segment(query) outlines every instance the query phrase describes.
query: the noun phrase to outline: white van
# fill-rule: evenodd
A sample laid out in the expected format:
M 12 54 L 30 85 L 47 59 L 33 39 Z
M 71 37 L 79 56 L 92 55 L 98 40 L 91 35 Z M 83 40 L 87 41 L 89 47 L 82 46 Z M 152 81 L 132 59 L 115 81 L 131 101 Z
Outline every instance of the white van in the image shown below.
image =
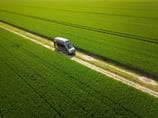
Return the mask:
M 64 51 L 66 51 L 67 54 L 70 54 L 75 55 L 75 49 L 68 39 L 67 39 L 60 37 L 55 37 L 54 40 L 56 46 L 57 44 L 57 49 L 59 49 L 60 51 L 60 49 Z

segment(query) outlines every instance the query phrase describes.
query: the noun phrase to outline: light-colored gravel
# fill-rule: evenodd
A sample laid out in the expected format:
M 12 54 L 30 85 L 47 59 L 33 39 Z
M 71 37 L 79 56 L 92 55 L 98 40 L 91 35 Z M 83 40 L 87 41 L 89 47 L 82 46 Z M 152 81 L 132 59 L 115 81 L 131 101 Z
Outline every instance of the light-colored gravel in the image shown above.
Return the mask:
M 77 51 L 76 56 L 73 57 L 69 56 L 67 56 L 71 58 L 70 59 L 75 61 L 91 69 L 101 73 L 109 77 L 119 81 L 123 83 L 133 87 L 144 92 L 156 97 L 158 97 L 158 92 L 152 90 L 139 84 L 129 80 L 123 77 L 109 71 L 95 65 L 91 63 L 90 62 L 90 61 L 97 62 L 101 64 L 106 64 L 101 61 L 99 61 L 99 60 L 82 53 L 78 52 Z M 26 39 L 28 39 L 34 42 L 51 50 L 54 51 L 53 45 L 51 46 L 49 46 L 41 42 L 36 40 L 38 37 L 40 40 L 43 38 L 36 35 L 29 33 L 25 31 L 22 32 L 24 33 L 20 33 L 15 30 L 13 30 L 14 27 L 7 25 L 7 27 L 4 25 L 0 24 L 0 28 L 2 28 L 13 33 L 18 35 Z M 121 69 L 112 65 L 109 64 L 109 65 L 106 63 L 109 68 L 113 68 L 124 73 L 134 76 L 143 81 L 152 83 L 153 85 L 157 86 L 157 82 L 154 81 L 149 78 L 141 76 L 138 75 Z M 31 38 L 34 37 L 36 38 Z M 78 58 L 79 57 L 81 58 Z
M 158 86 L 158 83 L 154 80 L 151 78 L 141 75 L 139 75 L 133 72 L 133 73 L 128 71 L 124 69 L 122 69 L 113 65 L 102 61 L 95 58 L 79 52 L 77 52 L 76 55 L 81 58 L 81 59 L 86 60 L 89 62 L 93 63 L 97 63 L 97 64 L 102 66 L 103 67 L 111 68 L 112 69 L 118 72 L 128 75 L 141 81 L 144 83 L 156 86 Z

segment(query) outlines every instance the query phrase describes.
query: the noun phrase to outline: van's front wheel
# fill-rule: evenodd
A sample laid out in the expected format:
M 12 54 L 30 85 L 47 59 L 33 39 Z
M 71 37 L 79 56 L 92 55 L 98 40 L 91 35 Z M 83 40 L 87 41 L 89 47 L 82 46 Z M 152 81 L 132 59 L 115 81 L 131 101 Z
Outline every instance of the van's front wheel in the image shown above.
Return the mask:
M 69 55 L 69 52 L 67 50 L 66 54 Z

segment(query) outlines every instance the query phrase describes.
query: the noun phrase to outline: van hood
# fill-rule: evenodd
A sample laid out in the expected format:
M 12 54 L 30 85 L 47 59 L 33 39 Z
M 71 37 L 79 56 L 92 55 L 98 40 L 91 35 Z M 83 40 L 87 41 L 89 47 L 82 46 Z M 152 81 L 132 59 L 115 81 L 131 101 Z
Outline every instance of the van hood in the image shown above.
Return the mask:
M 73 47 L 68 50 L 70 52 L 68 53 L 74 54 L 75 52 L 75 48 Z

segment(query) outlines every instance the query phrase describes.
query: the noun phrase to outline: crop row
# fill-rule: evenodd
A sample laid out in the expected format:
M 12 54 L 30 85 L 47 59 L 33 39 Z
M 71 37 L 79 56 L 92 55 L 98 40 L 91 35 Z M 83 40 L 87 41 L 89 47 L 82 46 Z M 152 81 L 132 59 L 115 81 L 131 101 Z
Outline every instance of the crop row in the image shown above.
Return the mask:
M 40 2 L 36 3 L 32 2 L 29 4 L 23 4 L 19 5 L 18 2 L 13 5 L 6 4 L 6 5 L 1 4 L 1 10 L 11 11 L 13 12 L 22 14 L 30 16 L 39 17 L 44 19 L 48 19 L 53 21 L 64 22 L 72 24 L 77 24 L 83 26 L 87 26 L 100 29 L 105 29 L 116 32 L 120 32 L 123 33 L 136 35 L 144 37 L 149 37 L 157 39 L 157 32 L 156 34 L 157 27 L 155 27 L 157 20 L 158 19 L 156 9 L 155 11 L 150 8 L 151 6 L 154 10 L 153 5 L 148 7 L 144 7 L 140 10 L 135 10 L 135 6 L 136 8 L 138 4 L 132 7 L 132 12 L 130 9 L 126 8 L 121 9 L 119 13 L 120 8 L 117 8 L 121 6 L 115 6 L 116 11 L 114 13 L 113 9 L 109 9 L 105 7 L 103 7 L 101 13 L 96 13 L 101 11 L 97 10 L 99 11 L 92 10 L 99 6 L 95 6 L 94 8 L 90 8 L 90 4 L 89 7 L 87 4 L 87 10 L 82 10 L 83 7 L 79 8 L 79 5 L 77 10 L 76 11 L 74 6 L 69 6 L 69 8 L 64 8 L 64 1 L 60 2 L 60 4 L 58 5 L 54 5 L 54 3 L 49 4 L 48 0 L 47 2 Z M 141 9 L 141 5 L 140 4 L 139 9 Z M 139 14 L 139 11 L 143 12 Z M 48 4 L 46 5 L 44 7 L 44 4 Z
M 75 24 L 68 22 L 59 21 L 51 19 L 44 18 L 36 16 L 28 15 L 20 13 L 12 12 L 13 11 L 0 10 L 2 12 L 4 12 L 18 15 L 28 17 L 35 19 L 44 20 L 42 21 L 51 22 L 57 24 L 59 24 L 72 27 L 82 29 L 96 32 L 108 34 L 112 35 L 117 36 L 128 38 L 139 40 L 145 41 L 147 42 L 154 43 L 158 44 L 158 39 L 156 39 L 148 37 L 139 36 L 130 34 L 124 33 L 113 31 L 102 29 L 92 27 L 86 26 Z
M 157 56 L 157 52 L 158 48 L 157 44 L 141 41 L 128 38 L 119 37 L 97 32 L 95 32 L 83 29 L 80 29 L 72 27 L 45 21 L 28 17 L 19 15 L 1 12 L 1 19 L 15 25 L 37 33 L 48 37 L 54 37 L 59 36 L 67 38 L 69 38 L 74 45 L 78 48 L 94 54 L 97 55 L 101 56 L 105 58 L 121 64 L 126 65 L 131 68 L 133 68 L 137 70 L 142 71 L 151 75 L 158 76 L 157 69 L 158 71 L 158 66 L 154 65 L 158 65 Z
M 1 67 L 3 78 L 1 80 L 3 83 L 0 90 L 4 93 L 1 94 L 0 101 L 4 104 L 0 108 L 4 116 L 8 116 L 12 114 L 16 115 L 18 112 L 17 117 L 30 115 L 30 112 L 39 116 L 43 113 L 46 113 L 48 117 L 52 114 L 52 109 L 54 115 L 61 117 L 127 117 L 135 118 L 142 117 L 151 117 L 156 118 L 158 116 L 157 112 L 158 100 L 155 98 L 123 84 L 91 70 L 56 53 L 48 50 L 42 47 L 6 31 L 0 30 L 1 34 L 0 41 L 1 41 L 0 45 L 1 53 L 0 57 L 3 69 Z M 21 101 L 24 99 L 31 99 L 28 105 L 30 107 L 25 107 L 27 103 Z M 14 107 L 6 105 L 9 101 L 13 103 Z M 39 106 L 37 113 L 32 105 Z M 7 94 L 10 90 L 14 90 L 15 94 Z M 18 95 L 22 100 L 16 101 Z M 8 91 L 7 93 L 3 92 L 5 87 Z M 6 85 L 5 82 L 6 80 L 11 86 Z M 33 94 L 36 98 L 31 96 Z M 45 109 L 50 108 L 49 111 Z M 36 104 L 32 103 L 33 100 Z M 20 109 L 15 109 L 18 107 Z M 28 88 L 28 91 L 25 89 Z M 36 101 L 37 98 L 39 101 Z M 6 69 L 4 73 L 4 69 Z M 6 70 L 8 70 L 6 74 Z M 15 82 L 17 86 L 15 86 Z
M 40 66 L 42 70 L 41 72 L 40 70 L 41 75 L 39 75 L 36 71 L 37 75 L 38 75 L 43 79 L 47 80 L 47 78 L 43 77 L 43 73 L 42 71 L 46 70 L 47 73 L 51 74 L 51 76 L 52 76 L 59 80 L 60 79 L 63 77 L 63 78 L 65 77 L 61 75 L 63 75 L 63 70 L 59 70 L 56 66 L 52 66 L 52 65 L 50 66 L 54 67 L 49 69 L 52 71 L 48 71 L 48 69 L 46 68 L 42 68 L 44 67 Z M 12 55 L 13 54 L 9 53 L 9 57 L 6 58 L 13 59 L 11 60 L 15 62 L 13 63 L 19 64 L 17 63 L 22 61 L 20 60 L 16 60 L 16 59 L 15 55 L 13 58 Z M 22 55 L 20 56 L 26 59 L 24 60 L 30 60 L 30 63 L 33 64 L 34 64 L 33 61 L 32 57 L 31 59 L 27 59 L 29 58 L 25 56 L 27 55 Z M 33 71 L 35 72 L 34 70 L 30 69 L 30 67 L 34 67 L 36 65 L 40 63 L 40 62 L 36 60 L 36 63 L 38 63 L 34 65 L 30 65 L 29 70 L 29 71 Z M 19 74 L 20 73 L 23 75 L 21 76 L 25 76 L 26 72 L 24 71 L 21 72 L 20 70 L 17 70 Z M 12 43 L 14 44 L 11 46 L 15 47 L 19 47 L 21 45 L 16 44 Z M 64 97 L 64 93 L 60 89 L 56 88 L 57 90 L 63 94 L 63 98 Z M 30 55 L 31 53 L 31 57 L 35 55 L 33 54 L 28 51 L 27 50 L 27 54 L 29 52 Z M 34 75 L 31 77 L 38 79 L 40 79 L 36 77 L 36 75 Z M 54 87 L 55 86 L 57 86 L 57 81 L 55 85 L 54 84 L 50 84 Z M 54 68 L 57 69 L 59 72 L 58 73 L 52 68 Z M 14 68 L 19 69 L 14 65 L 13 64 Z M 30 77 L 26 79 L 30 79 L 31 76 L 27 76 Z M 65 89 L 67 88 L 70 86 L 68 86 L 65 88 L 65 85 L 64 88 Z M 85 110 L 87 109 L 80 107 L 84 110 Z M 8 53 L 7 49 L 5 49 L 7 53 Z M 60 80 L 60 82 L 63 82 L 63 80 Z M 72 86 L 70 90 L 73 91 L 72 88 Z M 72 98 L 68 97 L 69 98 L 73 101 Z M 47 88 L 48 86 L 49 82 L 48 84 L 47 82 Z M 72 109 L 70 112 L 73 112 Z M 62 85 L 61 83 L 58 85 Z M 71 103 L 69 100 L 69 104 Z M 24 52 L 21 53 L 24 54 Z M 24 65 L 23 69 L 25 67 Z M 16 52 L 17 54 L 17 49 Z M 25 52 L 26 54 L 26 49 Z M 53 70 L 53 73 L 50 72 L 52 72 Z M 24 75 L 22 74 L 25 73 Z M 59 73 L 60 73 L 60 75 L 58 74 Z M 41 81 L 43 80 L 38 80 Z M 42 92 L 41 90 L 40 93 Z M 74 101 L 73 104 L 75 103 Z M 60 106 L 63 107 L 65 106 Z M 23 61 L 22 63 L 24 63 Z M 44 83 L 43 81 L 42 83 Z M 78 106 L 80 106 L 79 104 Z M 71 113 L 67 113 L 69 114 Z M 36 57 L 37 59 L 37 56 Z M 39 70 L 38 71 L 39 73 Z M 54 90 L 53 91 L 54 93 Z M 86 105 L 86 102 L 85 103 Z

